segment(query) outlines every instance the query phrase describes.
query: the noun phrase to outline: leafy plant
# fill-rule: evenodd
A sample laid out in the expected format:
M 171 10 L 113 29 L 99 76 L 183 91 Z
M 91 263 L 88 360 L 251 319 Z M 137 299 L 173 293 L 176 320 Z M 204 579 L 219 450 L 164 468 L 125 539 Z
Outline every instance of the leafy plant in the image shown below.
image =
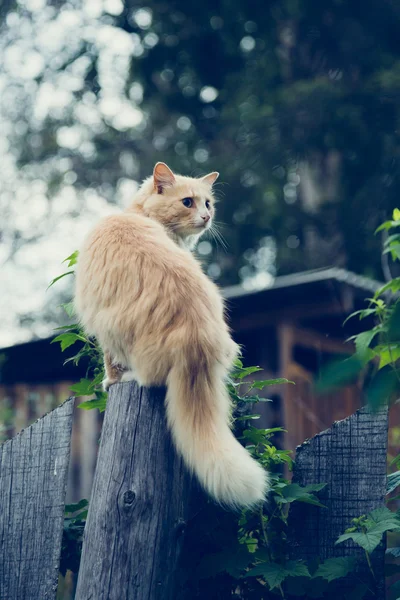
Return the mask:
M 79 567 L 84 529 L 88 511 L 88 501 L 82 498 L 78 503 L 65 506 L 65 514 L 62 543 L 60 565 L 60 572 L 64 577 L 68 569 L 77 574 Z
M 236 523 L 237 538 L 222 546 L 219 552 L 205 555 L 198 565 L 194 577 L 203 580 L 210 579 L 212 592 L 218 596 L 218 581 L 226 587 L 226 581 L 220 577 L 223 573 L 230 579 L 230 590 L 237 598 L 250 599 L 309 597 L 322 598 L 326 592 L 331 590 L 337 580 L 348 575 L 355 567 L 355 557 L 345 557 L 329 559 L 323 562 L 315 561 L 311 565 L 302 560 L 291 560 L 288 542 L 288 516 L 291 504 L 297 502 L 312 504 L 325 510 L 317 495 L 326 484 L 302 486 L 287 480 L 281 473 L 285 465 L 291 470 L 292 460 L 289 451 L 278 449 L 272 442 L 273 435 L 284 431 L 280 427 L 269 429 L 258 429 L 251 424 L 259 416 L 249 412 L 250 407 L 260 402 L 270 402 L 267 398 L 260 397 L 255 391 L 267 389 L 269 385 L 276 384 L 276 380 L 258 380 L 249 382 L 246 378 L 262 370 L 257 367 L 246 367 L 238 360 L 228 386 L 235 408 L 235 433 L 255 459 L 266 469 L 271 472 L 271 491 L 268 502 L 255 511 L 246 510 L 241 513 Z M 205 597 L 211 592 L 206 588 L 200 597 Z M 281 379 L 279 383 L 293 383 Z
M 107 394 L 102 388 L 102 382 L 104 378 L 103 355 L 101 348 L 95 339 L 88 337 L 84 331 L 78 323 L 73 322 L 55 329 L 60 332 L 52 341 L 52 343 L 59 343 L 62 352 L 74 345 L 78 345 L 79 348 L 75 354 L 64 362 L 72 362 L 77 366 L 82 359 L 88 360 L 87 375 L 77 383 L 71 386 L 71 390 L 77 396 L 94 396 L 94 398 L 80 403 L 78 407 L 88 410 L 96 408 L 103 412 L 106 406 Z M 53 285 L 63 277 L 74 274 L 72 267 L 76 265 L 78 260 L 78 251 L 75 251 L 62 262 L 67 262 L 67 266 L 70 270 L 55 278 L 50 282 L 49 287 Z M 74 311 L 73 301 L 65 304 L 61 305 L 70 320 L 76 316 Z
M 377 289 L 372 297 L 366 299 L 368 306 L 349 315 L 345 322 L 353 318 L 374 320 L 373 326 L 349 338 L 355 345 L 355 354 L 348 359 L 335 365 L 330 365 L 323 374 L 319 385 L 320 389 L 334 385 L 342 385 L 358 376 L 361 371 L 369 366 L 370 374 L 369 383 L 366 390 L 367 399 L 370 405 L 375 409 L 396 401 L 400 391 L 400 277 L 395 277 Z M 387 236 L 384 242 L 383 254 L 389 254 L 393 261 L 400 261 L 400 210 L 395 208 L 391 220 L 385 222 L 377 228 L 376 233 L 382 231 L 395 232 Z

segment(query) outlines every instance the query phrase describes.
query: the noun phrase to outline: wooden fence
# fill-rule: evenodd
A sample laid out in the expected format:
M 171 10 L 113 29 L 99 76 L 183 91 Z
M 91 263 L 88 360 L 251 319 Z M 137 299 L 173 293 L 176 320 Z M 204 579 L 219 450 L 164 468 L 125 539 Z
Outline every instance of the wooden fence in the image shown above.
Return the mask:
M 113 385 L 109 395 L 85 534 L 76 596 L 76 600 L 167 600 L 175 598 L 176 572 L 185 531 L 191 482 L 180 459 L 176 456 L 166 429 L 162 391 L 139 389 L 135 383 Z M 70 452 L 73 403 L 70 399 L 0 447 L 0 600 L 56 600 L 57 576 L 61 545 L 68 464 Z M 294 477 L 298 483 L 328 483 L 323 492 L 324 512 L 298 505 L 291 513 L 291 545 L 294 557 L 310 558 L 357 554 L 358 550 L 351 543 L 335 546 L 334 541 L 350 524 L 351 519 L 382 505 L 386 487 L 387 411 L 372 415 L 366 408 L 308 441 L 299 449 Z M 383 544 L 374 557 L 374 571 L 380 600 L 384 598 L 384 551 Z

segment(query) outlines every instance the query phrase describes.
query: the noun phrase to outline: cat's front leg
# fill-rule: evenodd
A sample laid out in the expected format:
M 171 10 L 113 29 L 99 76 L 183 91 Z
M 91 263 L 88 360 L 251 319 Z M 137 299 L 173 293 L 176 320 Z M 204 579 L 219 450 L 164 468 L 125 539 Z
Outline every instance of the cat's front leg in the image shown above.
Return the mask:
M 108 351 L 104 351 L 104 363 L 105 377 L 102 384 L 104 391 L 108 391 L 111 385 L 122 381 L 122 378 L 126 371 L 122 366 L 115 364 L 112 360 L 111 355 Z

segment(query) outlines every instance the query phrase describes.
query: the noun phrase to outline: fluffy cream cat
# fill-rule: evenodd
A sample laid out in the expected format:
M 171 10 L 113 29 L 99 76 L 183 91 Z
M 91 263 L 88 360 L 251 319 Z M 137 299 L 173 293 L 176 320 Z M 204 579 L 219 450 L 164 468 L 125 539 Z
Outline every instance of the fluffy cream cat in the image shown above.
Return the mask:
M 105 388 L 118 381 L 137 380 L 141 386 L 167 385 L 166 408 L 168 422 L 176 446 L 189 468 L 193 470 L 206 490 L 220 503 L 234 507 L 250 506 L 264 499 L 268 486 L 267 475 L 235 438 L 230 429 L 230 400 L 224 384 L 238 351 L 225 322 L 223 301 L 215 284 L 209 280 L 190 251 L 200 237 L 211 225 L 215 210 L 212 186 L 219 174 L 215 172 L 198 179 L 176 175 L 163 163 L 156 163 L 152 177 L 145 180 L 129 208 L 120 215 L 105 218 L 91 232 L 80 252 L 77 270 L 75 304 L 82 323 L 87 332 L 97 338 L 104 352 L 106 373 Z

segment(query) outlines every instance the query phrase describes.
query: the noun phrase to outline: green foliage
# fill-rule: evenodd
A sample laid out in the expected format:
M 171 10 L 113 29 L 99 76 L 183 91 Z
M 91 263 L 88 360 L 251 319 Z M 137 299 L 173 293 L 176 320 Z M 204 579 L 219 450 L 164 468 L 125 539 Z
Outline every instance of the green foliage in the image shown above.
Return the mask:
M 77 406 L 86 410 L 98 408 L 102 413 L 106 408 L 107 394 L 102 388 L 102 382 L 104 378 L 103 356 L 102 351 L 96 340 L 89 338 L 81 327 L 79 323 L 74 322 L 56 328 L 56 331 L 61 332 L 53 339 L 51 343 L 59 343 L 62 352 L 74 345 L 77 345 L 78 349 L 72 357 L 68 358 L 66 362 L 72 362 L 77 366 L 82 359 L 88 361 L 87 377 L 83 378 L 77 383 L 71 386 L 71 391 L 77 396 L 94 396 L 94 398 L 81 403 Z M 61 305 L 69 319 L 76 317 L 73 303 L 72 301 Z M 68 262 L 68 267 L 72 267 L 76 265 L 78 260 L 78 251 L 75 251 L 62 262 Z M 65 276 L 74 273 L 73 269 L 56 278 L 51 282 L 49 287 Z
M 48 289 L 54 285 L 57 282 L 63 278 L 74 273 L 74 271 L 70 270 L 58 276 L 51 281 L 48 286 Z
M 82 498 L 78 503 L 65 506 L 65 514 L 62 543 L 60 565 L 60 572 L 64 577 L 68 569 L 76 574 L 79 569 L 80 558 L 83 538 L 83 534 L 88 510 L 88 501 Z
M 331 593 L 336 580 L 346 576 L 356 568 L 356 561 L 354 557 L 346 557 L 329 559 L 321 563 L 317 561 L 309 564 L 302 560 L 291 560 L 287 540 L 288 534 L 287 527 L 289 510 L 292 503 L 297 502 L 309 503 L 323 510 L 324 506 L 316 495 L 324 489 L 325 483 L 305 486 L 290 482 L 278 472 L 285 465 L 292 468 L 292 460 L 288 451 L 279 449 L 271 443 L 273 436 L 282 432 L 282 428 L 260 429 L 249 424 L 255 415 L 248 415 L 249 404 L 260 402 L 260 398 L 252 399 L 249 403 L 248 398 L 257 385 L 254 381 L 245 381 L 245 376 L 261 372 L 258 368 L 245 369 L 239 360 L 233 373 L 229 388 L 235 407 L 236 434 L 256 460 L 271 473 L 271 492 L 267 504 L 254 511 L 244 510 L 238 518 L 237 531 L 239 546 L 235 543 L 223 548 L 220 552 L 205 556 L 196 570 L 196 577 L 202 580 L 211 578 L 213 591 L 216 595 L 218 576 L 226 572 L 231 578 L 231 594 L 235 593 L 238 598 L 272 598 L 276 596 L 283 598 L 322 598 Z M 264 381 L 260 379 L 260 387 L 267 387 Z M 241 377 L 245 370 L 247 375 Z
M 318 492 L 324 488 L 327 484 L 321 484 L 302 486 L 295 483 L 287 485 L 281 489 L 277 499 L 275 500 L 280 504 L 287 504 L 296 501 L 308 503 L 323 508 L 325 506 L 319 502 L 313 493 Z
M 372 408 L 377 409 L 382 405 L 389 404 L 397 398 L 400 391 L 400 294 L 400 278 L 396 277 L 377 289 L 373 297 L 367 299 L 368 307 L 353 313 L 344 322 L 356 317 L 360 320 L 367 319 L 374 319 L 375 323 L 372 327 L 349 338 L 355 345 L 355 353 L 348 360 L 329 365 L 322 373 L 318 388 L 322 391 L 327 388 L 340 386 L 356 379 L 362 370 L 368 367 L 370 374 L 366 395 L 368 402 Z M 384 253 L 390 252 L 394 261 L 400 260 L 400 233 L 390 234 L 384 243 Z M 400 209 L 394 209 L 392 220 L 384 222 L 376 231 L 389 231 L 400 227 Z
M 393 492 L 400 484 L 400 471 L 395 471 L 397 472 L 392 473 L 387 476 L 387 489 L 386 493 L 389 494 Z
M 251 569 L 246 573 L 246 577 L 262 577 L 264 581 L 269 585 L 270 591 L 279 586 L 289 577 L 310 577 L 310 574 L 306 565 L 301 561 L 287 561 L 284 565 L 277 563 L 269 562 L 258 565 Z
M 78 341 L 86 342 L 86 338 L 78 333 L 67 332 L 69 333 L 64 333 L 59 335 L 53 339 L 51 343 L 60 342 L 62 352 L 69 347 L 74 344 Z
M 329 582 L 339 578 L 344 577 L 354 570 L 356 565 L 356 560 L 354 557 L 347 556 L 343 557 L 329 558 L 319 565 L 317 569 L 313 575 L 314 578 L 321 577 L 325 579 Z
M 398 516 L 386 507 L 382 507 L 373 511 L 368 515 L 357 518 L 352 520 L 352 526 L 342 535 L 338 539 L 336 543 L 340 544 L 350 539 L 363 548 L 368 554 L 372 553 L 381 542 L 384 534 L 388 531 L 400 531 L 400 520 Z
M 67 267 L 70 268 L 76 265 L 78 261 L 79 251 L 77 250 L 75 250 L 72 254 L 65 259 L 64 259 L 63 263 L 67 262 Z

